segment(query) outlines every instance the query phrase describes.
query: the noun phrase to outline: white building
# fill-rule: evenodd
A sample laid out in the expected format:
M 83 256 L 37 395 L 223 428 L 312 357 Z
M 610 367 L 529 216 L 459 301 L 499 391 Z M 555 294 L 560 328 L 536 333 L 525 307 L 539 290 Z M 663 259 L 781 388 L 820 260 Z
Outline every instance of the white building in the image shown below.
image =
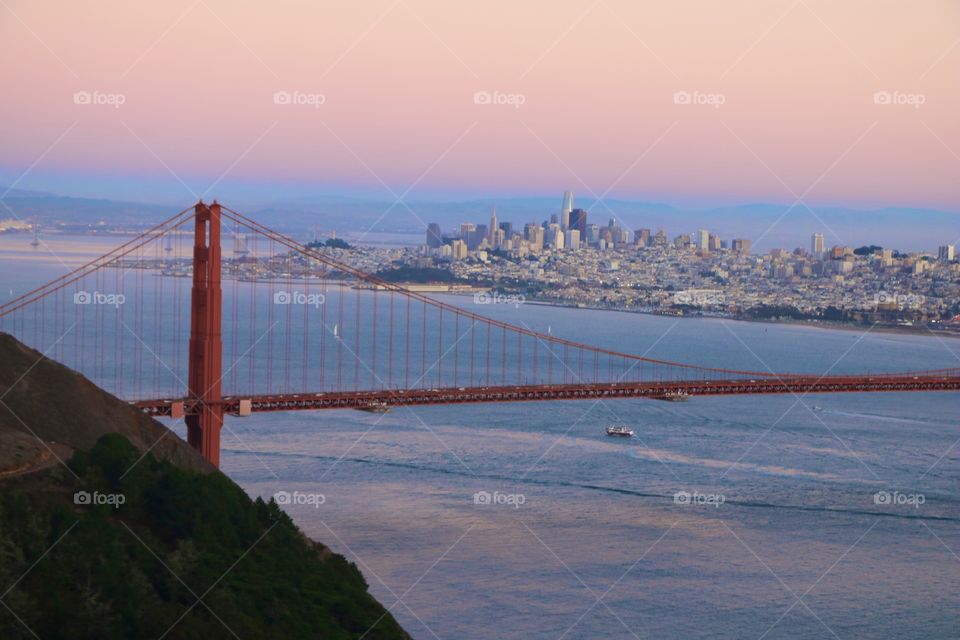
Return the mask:
M 697 248 L 704 250 L 709 250 L 710 234 L 709 230 L 699 229 L 697 237 Z
M 460 239 L 453 240 L 452 249 L 452 258 L 455 260 L 462 260 L 467 258 L 468 254 L 468 250 L 467 243 Z
M 824 237 L 822 233 L 814 233 L 811 238 L 811 253 L 814 257 L 820 259 L 823 255 L 825 250 L 824 241 Z
M 560 224 L 562 229 L 565 230 L 569 229 L 570 215 L 573 209 L 573 193 L 570 191 L 566 191 L 563 196 L 563 200 L 560 217 Z

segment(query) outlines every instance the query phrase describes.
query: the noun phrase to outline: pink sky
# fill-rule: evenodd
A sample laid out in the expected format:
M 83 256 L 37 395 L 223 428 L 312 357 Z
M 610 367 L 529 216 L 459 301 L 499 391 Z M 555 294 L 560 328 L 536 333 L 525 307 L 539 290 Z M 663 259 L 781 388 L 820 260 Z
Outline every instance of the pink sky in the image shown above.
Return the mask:
M 46 176 L 74 172 L 116 180 L 156 177 L 175 195 L 190 196 L 174 174 L 199 193 L 226 171 L 223 185 L 238 182 L 317 184 L 319 190 L 340 186 L 386 197 L 411 189 L 409 198 L 432 193 L 555 194 L 567 188 L 579 193 L 682 203 L 806 202 L 864 206 L 927 206 L 955 210 L 960 202 L 960 3 L 955 1 L 809 0 L 658 2 L 616 0 L 451 2 L 447 0 L 376 0 L 368 2 L 239 2 L 224 0 L 45 2 L 0 0 L 2 174 L 7 184 L 34 166 L 17 186 L 28 189 Z M 277 90 L 325 96 L 321 106 L 274 104 Z M 122 106 L 74 104 L 78 91 L 123 95 Z M 477 91 L 522 95 L 523 105 L 474 103 Z M 677 91 L 722 105 L 674 103 Z M 875 104 L 878 90 L 909 104 Z

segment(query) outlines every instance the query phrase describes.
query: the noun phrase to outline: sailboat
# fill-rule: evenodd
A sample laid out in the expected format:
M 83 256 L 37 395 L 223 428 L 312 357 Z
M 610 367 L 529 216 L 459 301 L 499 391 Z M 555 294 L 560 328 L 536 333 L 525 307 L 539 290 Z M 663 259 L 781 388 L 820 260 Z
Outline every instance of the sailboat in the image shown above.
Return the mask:
M 339 325 L 337 324 L 335 324 L 333 330 L 333 336 L 339 338 Z
M 33 228 L 34 232 L 34 236 L 30 244 L 34 247 L 38 247 L 40 245 L 39 232 L 39 226 L 34 224 Z

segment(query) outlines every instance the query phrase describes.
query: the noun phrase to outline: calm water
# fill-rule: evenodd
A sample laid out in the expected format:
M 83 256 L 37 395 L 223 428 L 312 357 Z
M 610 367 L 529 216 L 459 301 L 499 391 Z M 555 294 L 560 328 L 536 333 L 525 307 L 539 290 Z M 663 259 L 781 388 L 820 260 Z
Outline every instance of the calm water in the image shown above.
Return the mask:
M 956 393 L 758 397 L 697 399 L 681 404 L 641 401 L 532 403 L 402 409 L 381 416 L 349 411 L 260 415 L 226 422 L 223 469 L 252 495 L 270 496 L 277 492 L 323 494 L 324 504 L 286 507 L 307 534 L 343 553 L 361 568 L 373 592 L 416 638 L 942 638 L 960 635 L 960 451 Z M 960 359 L 960 341 L 912 336 L 652 316 L 497 304 L 483 312 L 566 337 L 664 358 L 763 370 L 838 372 L 951 367 Z M 18 290 L 64 270 L 37 257 L 29 266 L 0 252 L 0 291 Z M 634 440 L 613 440 L 601 432 L 610 423 L 627 423 L 638 431 Z M 499 496 L 502 504 L 475 504 L 478 491 Z

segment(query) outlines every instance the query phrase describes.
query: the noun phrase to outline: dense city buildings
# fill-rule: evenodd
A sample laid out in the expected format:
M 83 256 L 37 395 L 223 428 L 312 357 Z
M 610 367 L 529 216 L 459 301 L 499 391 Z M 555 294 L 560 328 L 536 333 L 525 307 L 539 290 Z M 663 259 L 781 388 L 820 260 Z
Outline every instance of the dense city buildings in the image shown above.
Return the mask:
M 960 264 L 953 245 L 939 246 L 936 252 L 902 253 L 894 249 L 876 246 L 827 246 L 821 233 L 811 234 L 809 250 L 773 248 L 762 254 L 752 254 L 750 238 L 723 239 L 719 233 L 706 229 L 669 237 L 664 229 L 627 229 L 611 218 L 606 225 L 586 224 L 586 211 L 571 208 L 568 228 L 562 228 L 563 211 L 549 220 L 515 225 L 500 220 L 495 209 L 491 211 L 489 225 L 466 222 L 445 234 L 435 222 L 428 225 L 425 244 L 414 248 L 326 247 L 340 260 L 368 273 L 403 273 L 404 282 L 441 291 L 488 289 L 522 295 L 524 300 L 563 305 L 680 315 L 699 314 L 750 319 L 784 319 L 847 322 L 960 331 Z M 241 279 L 259 279 L 285 272 L 310 277 L 310 264 L 264 263 L 241 258 L 236 265 Z M 571 192 L 563 197 L 563 208 L 573 205 Z
M 434 223 L 428 228 L 428 244 L 418 249 L 364 250 L 376 270 L 399 265 L 439 267 L 448 270 L 460 283 L 491 287 L 522 294 L 528 299 L 568 305 L 679 314 L 700 313 L 738 317 L 811 319 L 883 323 L 903 325 L 941 323 L 945 326 L 960 313 L 960 262 L 956 259 L 953 244 L 939 247 L 937 253 L 900 253 L 892 248 L 874 247 L 827 246 L 824 233 L 811 234 L 809 250 L 774 248 L 761 255 L 751 253 L 750 238 L 723 239 L 720 233 L 707 229 L 678 234 L 669 240 L 665 230 L 628 229 L 612 218 L 604 225 L 587 222 L 587 210 L 574 208 L 572 192 L 564 192 L 559 216 L 551 215 L 548 221 L 525 223 L 522 227 L 499 221 L 495 208 L 488 225 L 463 222 L 458 230 L 443 236 Z

